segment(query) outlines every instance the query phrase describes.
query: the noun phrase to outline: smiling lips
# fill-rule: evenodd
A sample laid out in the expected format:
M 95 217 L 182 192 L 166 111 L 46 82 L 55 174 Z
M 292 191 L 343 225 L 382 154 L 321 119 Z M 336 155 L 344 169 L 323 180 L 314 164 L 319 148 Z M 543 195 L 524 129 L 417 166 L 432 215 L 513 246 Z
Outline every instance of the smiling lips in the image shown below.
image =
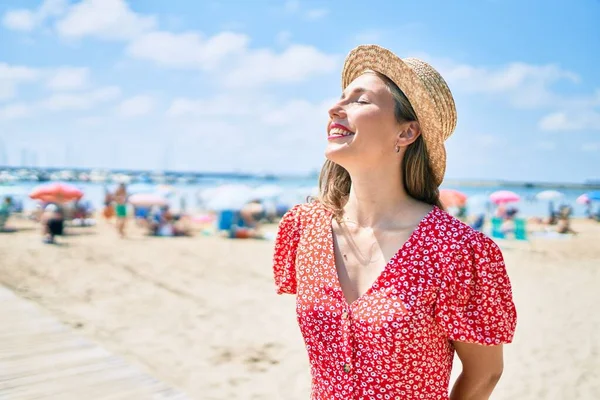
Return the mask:
M 344 126 L 340 124 L 334 123 L 332 123 L 329 127 L 328 135 L 328 139 L 335 139 L 354 135 L 354 133 Z

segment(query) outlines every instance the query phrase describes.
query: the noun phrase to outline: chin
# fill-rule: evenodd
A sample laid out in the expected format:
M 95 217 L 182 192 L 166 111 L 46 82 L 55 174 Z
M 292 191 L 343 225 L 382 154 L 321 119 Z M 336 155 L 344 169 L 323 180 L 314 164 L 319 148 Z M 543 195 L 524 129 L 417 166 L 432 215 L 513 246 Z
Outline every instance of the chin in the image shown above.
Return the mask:
M 344 145 L 333 144 L 329 144 L 326 148 L 324 153 L 327 160 L 329 160 L 337 164 L 342 166 L 350 161 L 354 157 L 352 149 Z

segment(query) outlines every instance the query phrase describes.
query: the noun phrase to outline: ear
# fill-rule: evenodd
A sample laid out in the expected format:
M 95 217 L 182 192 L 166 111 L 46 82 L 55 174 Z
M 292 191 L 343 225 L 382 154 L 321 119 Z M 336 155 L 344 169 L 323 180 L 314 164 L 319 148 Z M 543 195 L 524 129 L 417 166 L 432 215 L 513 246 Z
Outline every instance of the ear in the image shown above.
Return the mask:
M 397 146 L 404 147 L 408 146 L 412 143 L 420 136 L 421 132 L 419 124 L 417 121 L 411 121 L 402 124 L 398 133 L 397 140 Z

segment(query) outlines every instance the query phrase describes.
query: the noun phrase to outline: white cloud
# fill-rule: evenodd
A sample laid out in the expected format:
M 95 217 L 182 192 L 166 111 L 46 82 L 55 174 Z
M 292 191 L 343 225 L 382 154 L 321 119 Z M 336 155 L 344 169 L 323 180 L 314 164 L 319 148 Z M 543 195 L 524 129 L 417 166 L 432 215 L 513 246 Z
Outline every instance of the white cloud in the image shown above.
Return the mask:
M 557 146 L 556 147 L 556 143 L 549 141 L 540 141 L 536 143 L 536 147 L 542 150 L 549 151 L 555 150 Z
M 365 30 L 360 32 L 356 34 L 354 40 L 358 43 L 375 43 L 380 42 L 384 34 L 382 30 L 369 29 L 371 30 Z
M 18 103 L 14 104 L 10 104 L 0 108 L 0 120 L 6 120 L 22 118 L 27 116 L 31 114 L 31 107 L 24 103 Z
M 600 152 L 600 142 L 595 142 L 597 143 L 586 143 L 582 145 L 581 150 L 587 152 Z
M 597 111 L 591 110 L 560 111 L 547 115 L 540 120 L 538 125 L 541 130 L 548 131 L 564 131 L 587 130 L 600 130 L 600 112 Z
M 218 120 L 229 120 L 250 119 L 264 126 L 273 127 L 299 127 L 305 125 L 323 124 L 320 129 L 324 130 L 328 117 L 328 109 L 336 100 L 332 98 L 316 103 L 300 99 L 292 99 L 282 104 L 275 99 L 268 96 L 254 93 L 250 94 L 238 93 L 231 93 L 221 94 L 213 98 L 199 99 L 179 98 L 174 100 L 166 114 L 171 117 L 200 117 L 204 120 L 209 117 L 214 117 Z
M 210 121 L 224 121 L 231 126 L 236 126 L 235 133 L 231 136 L 247 136 L 249 132 L 264 132 L 266 137 L 283 136 L 278 140 L 285 140 L 286 132 L 310 133 L 318 136 L 319 132 L 325 134 L 325 125 L 328 119 L 327 111 L 336 100 L 332 98 L 315 103 L 301 99 L 293 99 L 279 104 L 276 99 L 254 94 L 240 94 L 236 92 L 219 95 L 213 98 L 201 99 L 191 99 L 181 98 L 173 101 L 166 115 L 172 117 L 185 117 L 184 121 L 189 121 L 195 118 L 204 123 L 210 123 Z M 274 136 L 269 133 L 273 130 L 278 133 Z M 251 125 L 255 129 L 250 129 Z
M 199 167 L 211 170 L 230 170 L 239 166 L 248 172 L 275 171 L 279 173 L 296 172 L 306 172 L 308 168 L 318 166 L 324 159 L 323 151 L 327 145 L 325 127 L 328 119 L 327 110 L 335 99 L 331 99 L 320 102 L 312 102 L 300 99 L 278 102 L 276 98 L 267 98 L 263 95 L 253 102 L 247 102 L 249 94 L 244 94 L 242 99 L 238 98 L 238 91 L 206 99 L 179 99 L 173 102 L 171 112 L 185 118 L 173 119 L 169 125 L 178 133 L 177 146 L 211 149 L 210 163 Z M 235 160 L 231 159 L 232 147 L 236 155 Z M 226 138 L 227 146 L 223 146 L 223 138 Z
M 504 145 L 504 142 L 499 136 L 490 134 L 477 134 L 473 136 L 473 140 L 475 144 L 482 148 L 487 148 L 485 149 L 493 148 L 497 148 Z
M 224 94 L 208 99 L 199 99 L 179 98 L 174 100 L 167 111 L 167 116 L 171 117 L 194 116 L 221 117 L 233 117 L 250 116 L 260 111 L 260 109 L 266 107 L 264 99 L 257 101 L 257 97 L 251 98 L 239 93 L 234 94 Z
M 2 22 L 5 27 L 12 30 L 25 31 L 29 32 L 45 22 L 45 20 L 51 17 L 55 17 L 60 15 L 65 11 L 68 4 L 68 0 L 45 0 L 36 10 L 20 9 L 10 10 L 5 13 Z
M 227 71 L 225 82 L 228 86 L 239 87 L 247 87 L 258 86 L 269 83 L 291 83 L 300 82 L 314 75 L 332 72 L 338 67 L 338 57 L 326 54 L 311 46 L 293 45 L 281 53 L 277 54 L 268 49 L 250 51 L 240 58 L 232 70 Z
M 275 39 L 276 39 L 277 44 L 282 45 L 280 46 L 285 46 L 289 45 L 291 37 L 291 33 L 288 31 L 282 31 L 278 32 Z
M 310 126 L 316 126 L 325 132 L 325 126 L 328 120 L 328 116 L 327 111 L 336 100 L 329 99 L 316 104 L 305 100 L 291 100 L 280 106 L 269 107 L 268 111 L 264 112 L 260 117 L 261 121 L 268 126 L 281 127 L 287 126 L 292 127 L 306 123 Z
M 79 110 L 84 110 L 89 109 L 99 104 L 107 102 L 118 98 L 121 94 L 120 88 L 115 86 L 110 86 L 83 93 L 73 94 L 57 94 L 53 95 L 47 99 L 40 102 L 40 107 L 52 111 Z
M 124 0 L 84 0 L 71 6 L 64 17 L 56 23 L 57 32 L 63 37 L 72 38 L 79 38 L 90 36 L 108 40 L 128 40 L 153 29 L 158 25 L 155 16 L 143 16 L 132 11 Z
M 15 66 L 0 62 L 0 100 L 4 100 L 12 98 L 16 95 L 17 88 L 20 84 L 33 82 L 39 79 L 41 75 L 41 71 L 37 69 L 23 66 Z
M 580 79 L 576 74 L 562 69 L 554 65 L 546 65 L 540 66 L 521 63 L 511 63 L 504 67 L 495 70 L 479 67 L 474 67 L 467 65 L 457 65 L 445 71 L 443 75 L 448 80 L 461 82 L 464 89 L 477 92 L 488 92 L 493 93 L 504 92 L 517 89 L 521 89 L 531 81 L 536 81 L 540 83 L 552 83 L 563 79 L 567 79 L 577 83 Z
M 2 21 L 3 25 L 8 29 L 12 30 L 25 31 L 31 31 L 35 28 L 36 24 L 35 15 L 31 11 L 27 10 L 23 10 L 19 9 L 10 11 L 5 14 Z
M 522 63 L 512 63 L 500 68 L 492 69 L 481 67 L 475 67 L 464 64 L 456 64 L 446 61 L 440 61 L 436 67 L 453 90 L 464 91 L 475 93 L 500 94 L 506 95 L 513 106 L 520 108 L 534 108 L 554 105 L 560 100 L 559 96 L 551 91 L 550 87 L 557 82 L 565 80 L 577 83 L 580 79 L 577 74 L 563 69 L 555 65 L 533 65 Z
M 92 127 L 99 126 L 103 123 L 106 122 L 106 119 L 102 117 L 96 116 L 87 116 L 85 117 L 79 118 L 75 120 L 75 123 L 82 126 L 88 127 Z
M 88 68 L 82 67 L 62 67 L 55 71 L 49 78 L 46 85 L 50 89 L 60 91 L 75 90 L 85 88 L 88 84 L 90 72 Z
M 284 10 L 289 13 L 294 13 L 300 10 L 300 2 L 297 0 L 289 0 L 285 2 L 284 6 Z
M 89 81 L 90 69 L 83 67 L 71 67 L 67 66 L 54 69 L 41 69 L 24 66 L 17 66 L 4 63 L 0 63 L 0 100 L 5 100 L 15 97 L 19 86 L 26 83 L 33 83 L 43 81 L 46 87 L 52 90 L 59 91 L 75 90 L 84 88 L 89 85 Z
M 124 117 L 135 117 L 145 115 L 151 112 L 154 108 L 155 103 L 154 99 L 150 96 L 142 95 L 138 95 L 125 100 L 119 105 L 118 110 L 119 114 Z
M 323 53 L 314 47 L 301 45 L 292 45 L 279 54 L 269 49 L 248 49 L 249 37 L 242 34 L 225 32 L 206 38 L 198 32 L 175 33 L 158 31 L 142 34 L 130 43 L 126 51 L 130 57 L 152 61 L 164 67 L 187 69 L 198 69 L 217 72 L 226 85 L 240 88 L 245 87 L 254 87 L 269 83 L 287 83 L 300 82 L 313 75 L 331 72 L 337 68 L 338 57 Z
M 307 11 L 306 14 L 306 18 L 310 20 L 315 20 L 323 18 L 329 14 L 329 10 L 320 8 L 322 9 L 312 9 Z
M 305 10 L 302 8 L 300 2 L 297 0 L 288 0 L 283 4 L 283 9 L 286 14 L 294 15 L 298 15 L 305 19 L 310 20 L 315 20 L 320 19 L 324 17 L 329 14 L 329 10 L 322 8 L 317 8 Z
M 37 14 L 44 18 L 52 16 L 59 16 L 63 14 L 66 10 L 69 3 L 69 0 L 45 0 L 37 10 Z
M 580 83 L 580 77 L 576 74 L 552 64 L 544 65 L 534 65 L 522 63 L 511 63 L 505 66 L 493 69 L 478 67 L 462 64 L 457 64 L 447 60 L 433 60 L 432 65 L 436 66 L 453 91 L 462 91 L 481 94 L 488 94 L 507 101 L 514 107 L 520 109 L 549 109 L 554 111 L 543 117 L 538 123 L 539 130 L 551 131 L 600 130 L 600 90 L 596 90 L 593 95 L 564 95 L 553 89 L 553 85 L 564 81 L 576 84 Z M 424 59 L 432 59 L 425 54 Z
M 214 68 L 227 57 L 240 52 L 244 49 L 249 40 L 246 35 L 224 32 L 208 38 L 204 38 L 198 32 L 190 32 L 178 34 L 167 32 L 156 31 L 145 34 L 132 41 L 127 48 L 127 52 L 131 57 L 153 61 L 160 65 L 175 68 L 196 68 L 208 70 Z
M 597 89 L 592 95 L 586 96 L 561 96 L 560 99 L 556 105 L 558 107 L 564 108 L 566 110 L 579 110 L 577 111 L 585 110 L 590 111 L 595 109 L 600 111 L 600 89 Z

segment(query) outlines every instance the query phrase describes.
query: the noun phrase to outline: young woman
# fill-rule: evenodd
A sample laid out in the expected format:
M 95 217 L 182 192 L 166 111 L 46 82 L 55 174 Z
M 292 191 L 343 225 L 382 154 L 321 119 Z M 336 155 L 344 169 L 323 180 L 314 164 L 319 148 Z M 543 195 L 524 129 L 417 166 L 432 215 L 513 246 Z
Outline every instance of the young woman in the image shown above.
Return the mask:
M 121 183 L 118 187 L 114 194 L 115 208 L 115 212 L 117 220 L 117 230 L 119 234 L 122 238 L 125 237 L 125 230 L 127 219 L 127 201 L 128 195 L 125 184 Z
M 298 319 L 312 367 L 312 400 L 351 399 L 488 399 L 503 370 L 503 344 L 511 342 L 517 324 L 510 283 L 500 250 L 493 241 L 442 211 L 437 190 L 443 179 L 446 161 L 444 142 L 456 126 L 456 112 L 451 92 L 438 72 L 425 62 L 415 59 L 401 59 L 386 49 L 369 44 L 352 50 L 346 59 L 342 74 L 342 96 L 329 110 L 330 120 L 327 129 L 326 161 L 320 176 L 318 199 L 292 208 L 281 220 L 275 245 L 274 274 L 278 292 L 296 294 Z M 449 395 L 449 380 L 455 351 L 462 362 L 462 372 Z

